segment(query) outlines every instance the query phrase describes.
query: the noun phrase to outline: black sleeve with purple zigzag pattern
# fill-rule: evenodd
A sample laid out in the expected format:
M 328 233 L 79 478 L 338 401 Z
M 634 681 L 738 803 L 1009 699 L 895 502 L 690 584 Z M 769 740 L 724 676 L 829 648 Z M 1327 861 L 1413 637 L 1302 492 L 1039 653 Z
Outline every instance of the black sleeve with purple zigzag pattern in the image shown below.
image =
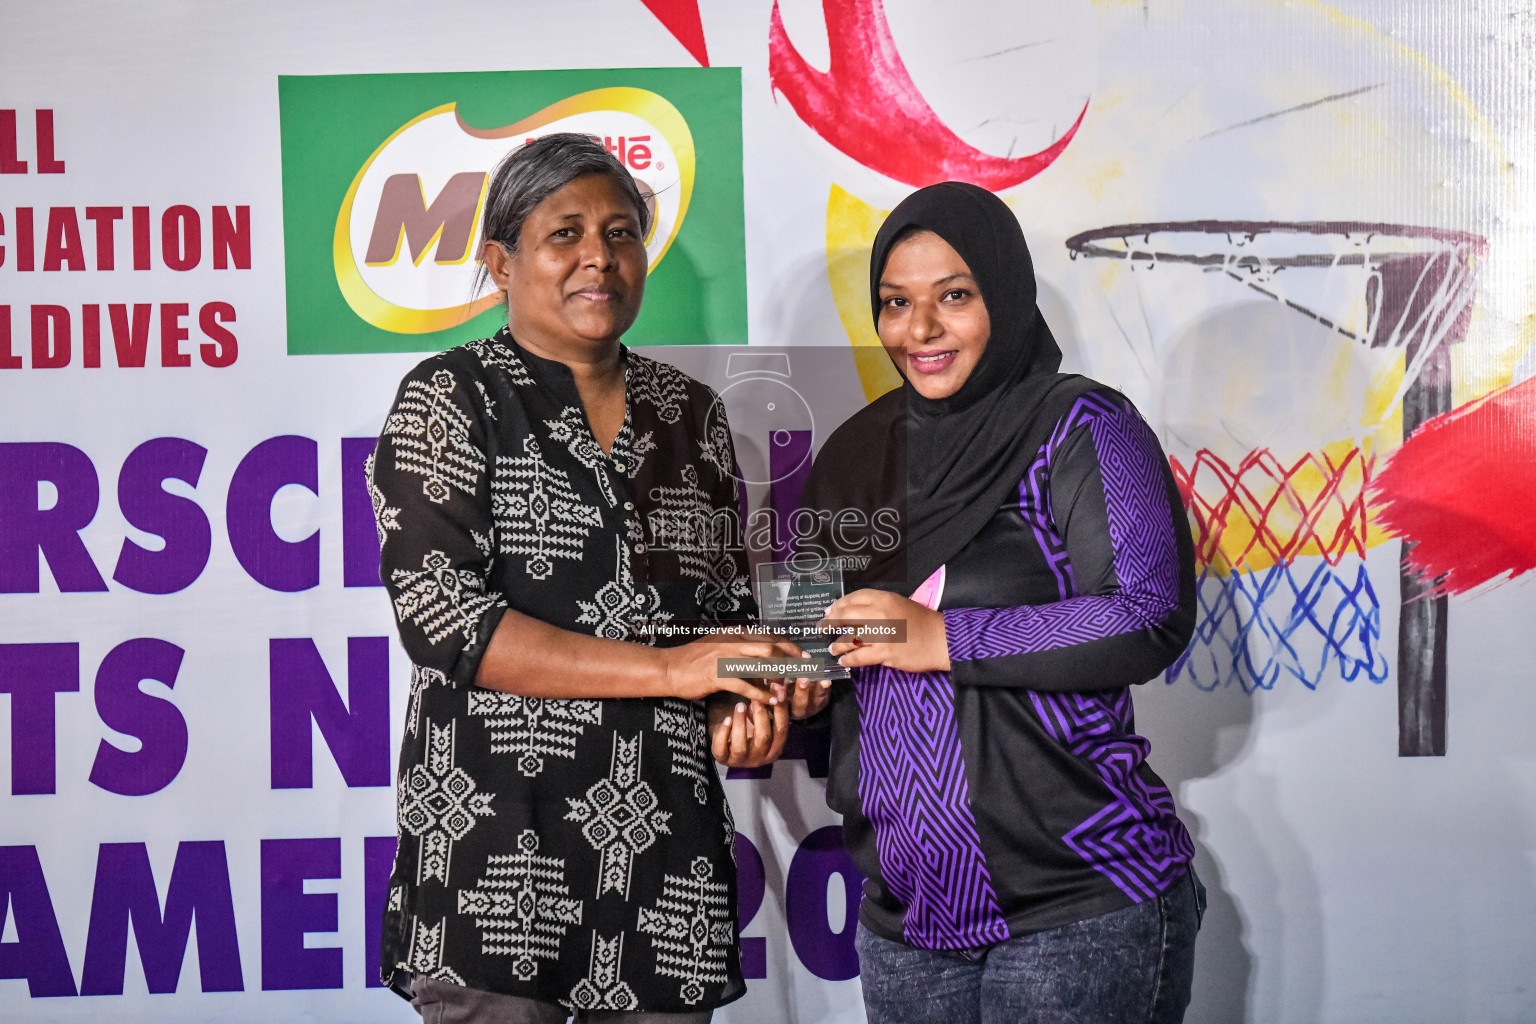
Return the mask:
M 1057 427 L 1046 450 L 1052 535 L 1039 540 L 1064 549 L 1069 570 L 1062 573 L 1061 600 L 1049 604 L 945 610 L 946 631 L 956 685 L 1020 687 L 1044 691 L 1109 690 L 1148 681 L 1171 665 L 1190 640 L 1195 616 L 1193 550 L 1187 521 L 1169 466 L 1153 433 L 1128 400 L 1106 389 L 1085 395 Z

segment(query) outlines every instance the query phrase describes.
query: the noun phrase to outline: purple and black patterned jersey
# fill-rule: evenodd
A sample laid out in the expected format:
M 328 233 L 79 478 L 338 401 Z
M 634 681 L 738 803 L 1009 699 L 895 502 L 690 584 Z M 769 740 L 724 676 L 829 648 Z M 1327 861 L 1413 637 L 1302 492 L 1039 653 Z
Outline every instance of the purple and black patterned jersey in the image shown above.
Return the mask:
M 1146 763 L 1148 743 L 1135 733 L 1129 686 L 1152 679 L 1172 663 L 1190 639 L 1195 613 L 1192 543 L 1179 496 L 1157 439 L 1129 402 L 1111 390 L 1086 393 L 1040 442 L 1038 456 L 986 527 L 944 569 L 937 607 L 944 615 L 953 671 L 916 674 L 880 667 L 855 670 L 852 686 L 833 705 L 833 763 L 827 799 L 845 818 L 845 842 L 867 879 L 860 919 L 877 934 L 923 948 L 975 947 L 1085 919 L 1154 897 L 1185 872 L 1194 850 L 1167 788 Z

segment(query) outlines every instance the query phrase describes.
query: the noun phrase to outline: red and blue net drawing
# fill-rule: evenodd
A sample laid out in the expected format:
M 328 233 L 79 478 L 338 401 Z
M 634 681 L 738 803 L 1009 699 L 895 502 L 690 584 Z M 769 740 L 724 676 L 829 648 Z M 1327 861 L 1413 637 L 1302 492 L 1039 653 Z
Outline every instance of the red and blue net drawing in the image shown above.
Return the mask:
M 1235 685 L 1250 693 L 1293 680 L 1312 690 L 1330 676 L 1381 683 L 1389 676 L 1389 663 L 1382 650 L 1381 604 L 1362 560 L 1373 537 L 1366 496 L 1374 475 L 1375 457 L 1355 447 L 1306 454 L 1287 463 L 1265 448 L 1249 452 L 1234 465 L 1203 448 L 1187 466 L 1176 456 L 1169 459 L 1194 532 L 1199 610 L 1194 640 L 1166 675 L 1169 684 L 1186 680 L 1204 691 Z

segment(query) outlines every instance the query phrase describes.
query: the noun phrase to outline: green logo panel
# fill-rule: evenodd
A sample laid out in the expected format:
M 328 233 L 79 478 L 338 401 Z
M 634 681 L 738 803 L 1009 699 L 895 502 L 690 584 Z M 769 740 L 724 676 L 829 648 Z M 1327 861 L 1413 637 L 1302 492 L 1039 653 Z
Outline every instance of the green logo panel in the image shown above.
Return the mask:
M 740 73 L 735 67 L 279 77 L 288 348 L 290 354 L 432 351 L 493 333 L 504 320 L 497 295 L 476 285 L 479 221 L 487 175 L 500 157 L 529 138 L 552 131 L 578 131 L 600 139 L 655 196 L 655 224 L 646 245 L 651 264 L 641 315 L 624 340 L 631 345 L 745 344 L 747 337 L 741 158 Z

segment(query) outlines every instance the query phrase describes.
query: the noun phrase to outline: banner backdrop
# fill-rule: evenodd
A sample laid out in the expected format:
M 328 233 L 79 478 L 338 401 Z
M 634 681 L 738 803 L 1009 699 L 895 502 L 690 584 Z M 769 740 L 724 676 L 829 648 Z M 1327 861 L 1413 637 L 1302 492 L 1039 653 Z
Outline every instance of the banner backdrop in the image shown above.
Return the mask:
M 841 420 L 897 382 L 869 323 L 866 258 L 883 213 L 915 186 L 957 177 L 998 191 L 1020 216 L 1040 274 L 1040 304 L 1073 368 L 1126 392 L 1161 434 L 1196 534 L 1201 620 L 1186 656 L 1136 693 L 1139 725 L 1194 837 L 1211 902 L 1201 935 L 1192 1022 L 1526 1021 L 1536 1017 L 1533 743 L 1536 533 L 1526 507 L 1536 486 L 1536 238 L 1529 204 L 1536 157 L 1536 19 L 1527 0 L 1452 5 L 1416 0 L 555 0 L 230 5 L 59 3 L 0 7 L 0 1018 L 11 1020 L 410 1021 L 412 1010 L 378 984 L 375 949 L 395 839 L 392 776 L 410 684 L 377 571 L 377 536 L 362 470 L 399 379 L 424 353 L 492 332 L 498 311 L 474 273 L 486 173 L 509 148 L 549 130 L 589 132 L 657 193 L 645 307 L 627 341 L 711 384 L 727 404 L 753 509 L 792 512 L 812 453 Z M 797 728 L 781 763 L 726 778 L 736 819 L 746 997 L 716 1015 L 727 1021 L 862 1021 L 852 937 L 861 884 L 823 799 L 826 735 Z

